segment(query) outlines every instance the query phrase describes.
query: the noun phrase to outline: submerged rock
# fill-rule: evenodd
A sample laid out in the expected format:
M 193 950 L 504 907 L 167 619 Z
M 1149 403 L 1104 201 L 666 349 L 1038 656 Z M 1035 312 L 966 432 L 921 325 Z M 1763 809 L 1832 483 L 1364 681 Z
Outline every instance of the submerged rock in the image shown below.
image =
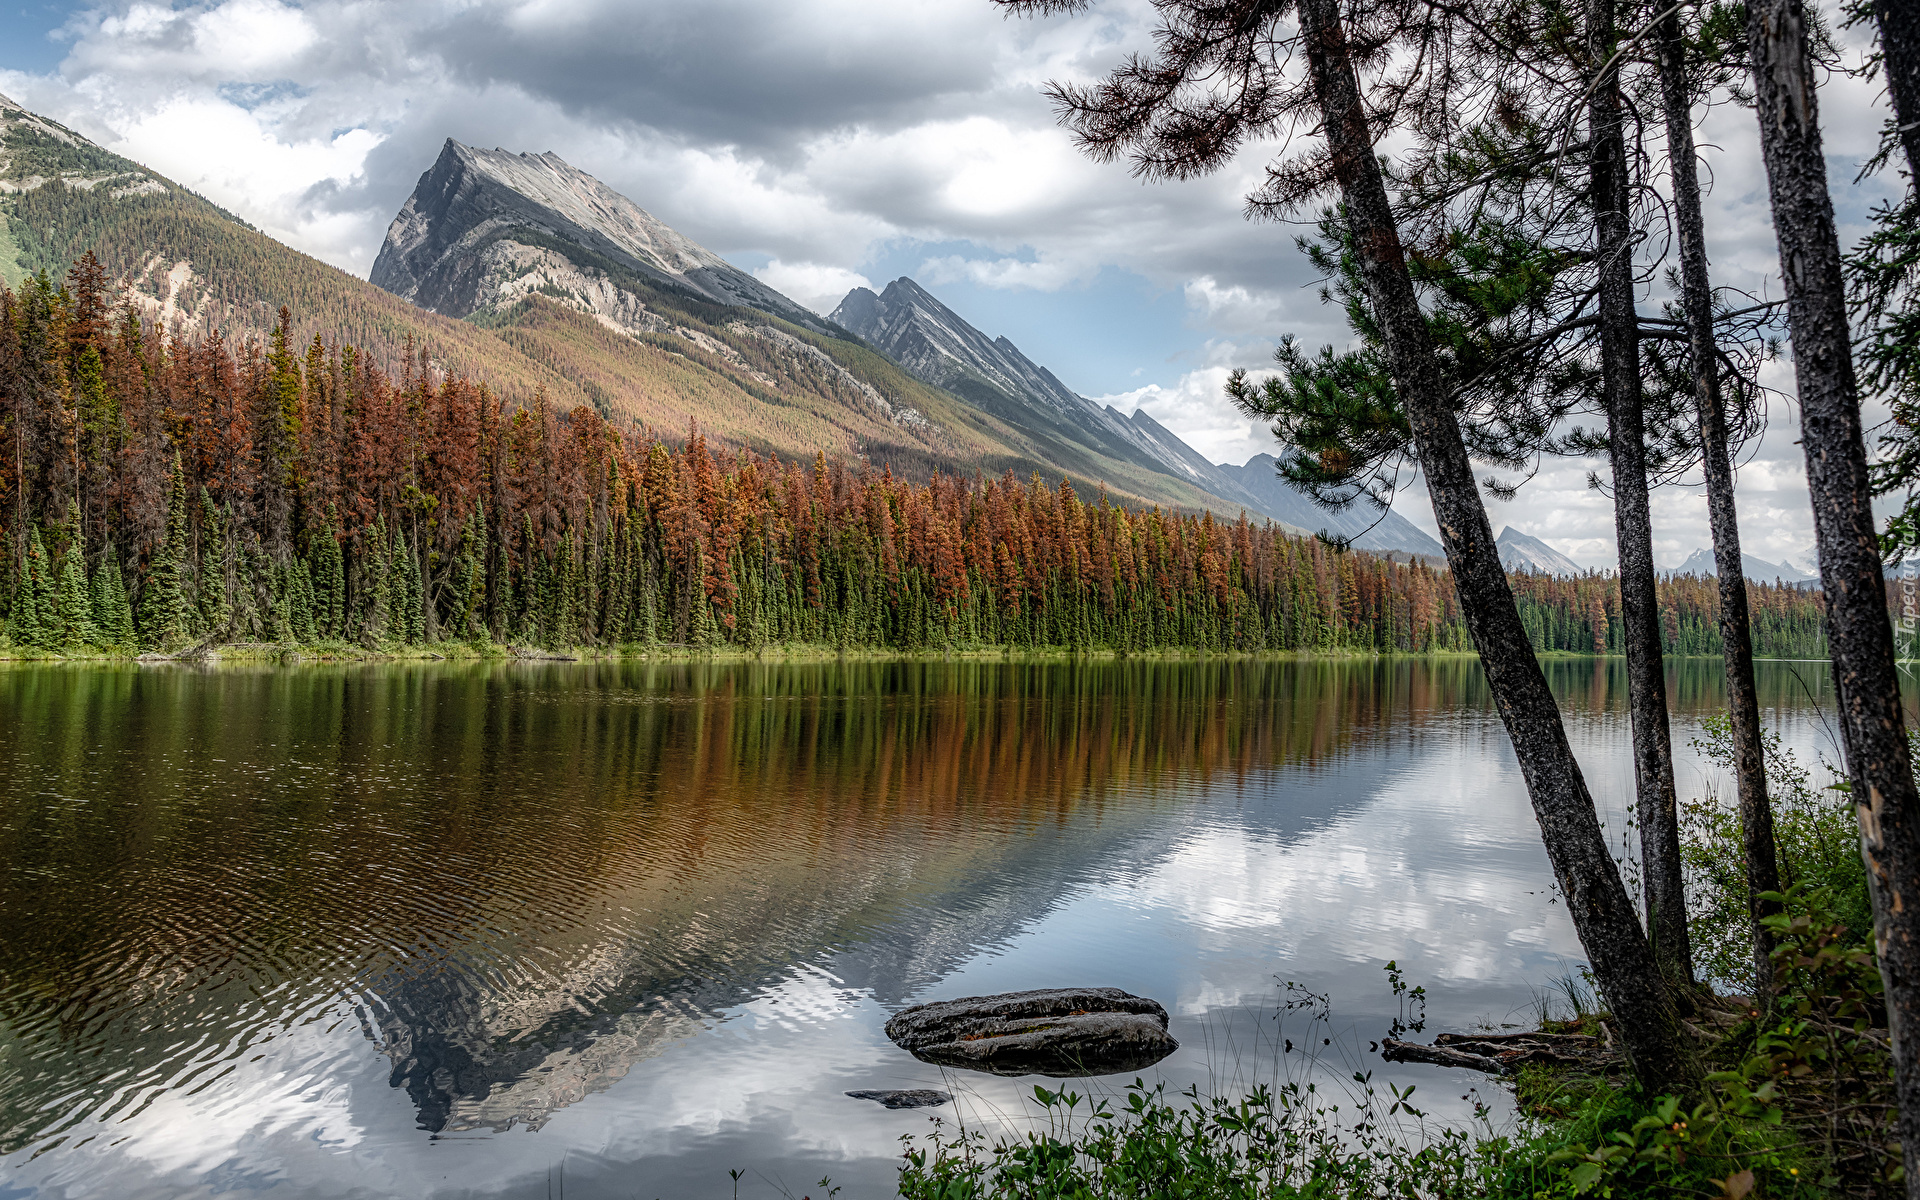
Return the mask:
M 953 1099 L 948 1093 L 929 1089 L 913 1089 L 908 1090 L 876 1091 L 872 1090 L 850 1091 L 844 1094 L 852 1098 L 875 1101 L 890 1109 L 903 1109 L 941 1106 Z
M 890 1039 L 922 1061 L 1009 1076 L 1040 1074 L 1055 1077 L 1083 1077 L 1139 1070 L 1158 1062 L 1179 1046 L 1167 1032 L 1167 1014 L 1159 1003 L 1112 988 L 1045 989 L 930 1003 L 904 1009 L 889 1020 L 885 1028 Z

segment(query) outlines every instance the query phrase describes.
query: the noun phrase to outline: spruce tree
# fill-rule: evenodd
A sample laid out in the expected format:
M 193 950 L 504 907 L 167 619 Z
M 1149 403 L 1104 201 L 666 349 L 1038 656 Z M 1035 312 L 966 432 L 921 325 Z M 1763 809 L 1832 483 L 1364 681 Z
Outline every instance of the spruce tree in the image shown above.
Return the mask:
M 294 641 L 304 645 L 317 641 L 314 618 L 314 595 L 310 569 L 305 559 L 295 559 L 288 571 L 288 621 Z
M 516 621 L 517 636 L 522 640 L 538 645 L 544 639 L 541 624 L 547 605 L 546 568 L 544 556 L 537 547 L 530 516 L 523 516 L 521 543 L 521 581 L 518 617 Z
M 44 648 L 48 642 L 42 627 L 44 611 L 40 595 L 45 589 L 42 581 L 48 566 L 45 551 L 36 527 L 30 531 L 27 547 L 16 583 L 10 615 L 10 638 L 18 646 L 37 649 Z
M 393 540 L 392 593 L 393 613 L 392 636 L 405 644 L 418 644 L 424 641 L 424 618 L 422 588 L 418 557 L 413 551 L 408 538 L 396 530 Z
M 704 546 L 696 541 L 693 569 L 687 584 L 691 606 L 691 624 L 688 640 L 694 647 L 711 648 L 719 645 L 722 639 L 719 627 L 714 618 L 713 607 L 706 591 L 705 582 L 707 567 Z
M 110 544 L 103 561 L 94 573 L 93 588 L 93 617 L 102 644 L 109 648 L 121 650 L 132 648 L 136 643 L 133 615 L 128 600 L 118 555 Z
M 141 641 L 150 648 L 163 649 L 180 644 L 188 634 L 188 611 L 182 585 L 183 561 L 186 552 L 187 528 L 185 478 L 177 451 L 172 465 L 168 524 L 166 536 L 152 563 L 141 597 Z
M 452 638 L 464 640 L 480 640 L 484 624 L 481 620 L 485 596 L 485 581 L 480 549 L 484 520 L 484 510 L 476 510 L 464 524 L 459 551 L 453 565 L 451 579 L 452 605 L 447 632 Z
M 311 536 L 307 558 L 312 591 L 312 617 L 315 639 L 322 641 L 344 638 L 345 582 L 343 557 L 338 536 L 337 506 L 329 505 L 325 525 Z
M 228 541 L 226 533 L 228 523 L 221 511 L 215 506 L 208 491 L 203 487 L 200 499 L 201 519 L 200 558 L 197 574 L 198 583 L 197 608 L 201 627 L 208 636 L 224 637 L 233 618 L 228 586 Z
M 368 577 L 365 592 L 367 598 L 363 629 L 365 636 L 373 642 L 387 641 L 392 637 L 391 626 L 392 593 L 391 560 L 385 523 L 383 516 L 376 519 L 363 544 L 363 559 Z
M 57 582 L 55 601 L 57 617 L 55 621 L 57 648 L 67 652 L 81 651 L 94 646 L 98 640 L 98 630 L 94 624 L 79 530 L 77 503 L 69 512 L 74 531 L 68 537 Z

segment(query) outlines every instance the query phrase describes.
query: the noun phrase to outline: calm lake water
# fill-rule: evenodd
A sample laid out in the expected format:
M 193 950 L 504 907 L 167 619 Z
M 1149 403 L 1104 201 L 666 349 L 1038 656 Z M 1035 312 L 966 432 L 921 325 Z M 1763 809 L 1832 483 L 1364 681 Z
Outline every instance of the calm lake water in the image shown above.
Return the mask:
M 1276 1007 L 1287 979 L 1331 997 L 1338 1028 L 1377 1038 L 1396 1010 L 1382 967 L 1390 959 L 1430 992 L 1428 1031 L 1526 1019 L 1537 990 L 1581 958 L 1477 662 L 1274 662 L 393 665 L 259 669 L 11 667 L 0 679 L 0 1197 L 286 1196 L 722 1197 L 783 1195 L 890 1195 L 901 1134 L 925 1131 L 929 1115 L 846 1098 L 846 1090 L 935 1087 L 960 1093 L 946 1116 L 1017 1126 L 1034 1082 L 941 1072 L 892 1047 L 880 1028 L 893 1010 L 923 1000 L 1054 985 L 1115 985 L 1164 1002 L 1183 1047 L 1149 1078 L 1227 1088 L 1278 1064 Z M 1621 840 L 1631 783 L 1622 663 L 1548 663 L 1612 837 Z M 1832 748 L 1815 705 L 1832 706 L 1821 664 L 1762 663 L 1764 715 L 1806 759 Z M 1717 661 L 1670 667 L 1683 795 L 1714 782 L 1684 741 L 1721 699 Z M 1330 1065 L 1418 1083 L 1439 1118 L 1460 1116 L 1471 1078 L 1371 1059 Z

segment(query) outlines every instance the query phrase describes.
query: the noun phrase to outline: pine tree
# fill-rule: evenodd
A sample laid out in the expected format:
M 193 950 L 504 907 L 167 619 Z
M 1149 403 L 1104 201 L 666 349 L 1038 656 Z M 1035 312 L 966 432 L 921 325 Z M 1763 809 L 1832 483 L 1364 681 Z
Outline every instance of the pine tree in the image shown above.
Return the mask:
M 713 607 L 706 590 L 707 563 L 704 545 L 696 542 L 693 569 L 687 584 L 691 606 L 691 623 L 688 640 L 691 645 L 701 648 L 711 648 L 719 645 L 722 640 L 719 627 L 714 618 Z
M 188 611 L 182 585 L 183 565 L 187 541 L 186 488 L 180 457 L 177 451 L 172 464 L 169 510 L 166 538 L 154 559 L 141 595 L 141 640 L 149 648 L 164 649 L 180 644 L 187 637 Z

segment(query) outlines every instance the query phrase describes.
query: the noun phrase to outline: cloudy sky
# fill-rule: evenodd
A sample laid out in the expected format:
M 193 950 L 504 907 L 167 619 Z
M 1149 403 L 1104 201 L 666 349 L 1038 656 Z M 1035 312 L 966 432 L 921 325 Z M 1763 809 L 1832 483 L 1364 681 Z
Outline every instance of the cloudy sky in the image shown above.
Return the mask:
M 1077 390 L 1129 410 L 1142 406 L 1216 461 L 1242 462 L 1271 442 L 1224 403 L 1219 386 L 1233 366 L 1260 367 L 1285 332 L 1315 343 L 1343 338 L 1336 314 L 1321 306 L 1289 226 L 1246 223 L 1239 212 L 1264 158 L 1256 147 L 1219 175 L 1191 183 L 1144 185 L 1076 154 L 1038 90 L 1048 78 L 1095 78 L 1128 50 L 1146 46 L 1147 0 L 1110 0 L 1080 18 L 1009 22 L 982 0 L 358 0 L 58 3 L 0 0 L 0 91 L 199 191 L 298 248 L 365 276 L 390 220 L 445 138 L 516 151 L 553 151 L 797 299 L 828 311 L 848 289 L 910 274 L 990 335 L 1006 335 Z M 1711 168 L 1709 228 L 1717 282 L 1778 296 L 1777 267 L 1751 113 L 1729 106 L 1709 114 L 1699 135 Z M 1790 404 L 1778 404 L 1773 431 L 1741 470 L 1743 531 L 1750 554 L 1811 566 L 1812 533 Z M 1610 504 L 1585 486 L 1590 463 L 1555 464 L 1492 514 L 1596 567 L 1614 560 Z M 1822 117 L 1843 221 L 1855 235 L 1883 184 L 1851 185 L 1883 118 L 1877 84 L 1835 77 L 1822 92 Z M 1699 489 L 1671 488 L 1655 498 L 1656 548 L 1672 564 L 1709 541 Z M 1396 506 L 1424 529 L 1434 526 L 1424 495 L 1411 492 Z M 1791 367 L 1772 365 L 1769 382 L 1790 391 Z

